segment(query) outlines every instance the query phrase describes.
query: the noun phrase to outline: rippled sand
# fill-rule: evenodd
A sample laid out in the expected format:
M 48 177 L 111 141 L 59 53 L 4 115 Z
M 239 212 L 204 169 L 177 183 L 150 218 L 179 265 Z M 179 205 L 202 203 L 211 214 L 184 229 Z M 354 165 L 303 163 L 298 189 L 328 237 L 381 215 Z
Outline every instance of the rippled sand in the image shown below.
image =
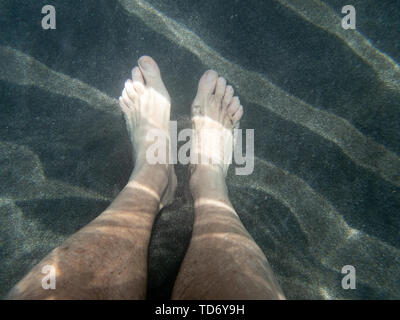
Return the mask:
M 180 128 L 189 127 L 189 107 L 194 95 L 198 78 L 206 68 L 214 68 L 234 85 L 247 112 L 241 127 L 255 129 L 255 172 L 249 176 L 235 176 L 233 168 L 228 173 L 228 184 L 232 202 L 245 225 L 268 258 L 288 299 L 399 299 L 400 269 L 400 127 L 400 49 L 394 40 L 398 40 L 400 8 L 391 0 L 371 12 L 368 1 L 355 1 L 358 23 L 357 31 L 346 31 L 340 28 L 340 9 L 346 2 L 311 0 L 291 1 L 281 0 L 259 1 L 244 5 L 239 2 L 224 3 L 208 0 L 188 7 L 183 0 L 168 4 L 157 1 L 120 0 L 86 1 L 83 8 L 80 1 L 52 1 L 57 11 L 57 30 L 43 31 L 40 27 L 40 5 L 0 0 L 1 15 L 0 20 L 0 297 L 4 295 L 27 271 L 53 248 L 100 213 L 126 183 L 133 165 L 127 133 L 116 100 L 134 62 L 142 54 L 152 55 L 159 63 L 172 98 L 172 120 L 178 120 Z M 190 238 L 193 219 L 193 208 L 187 186 L 188 176 L 187 168 L 177 165 L 179 183 L 176 201 L 161 213 L 154 227 L 149 260 L 149 298 L 167 298 Z M 343 290 L 341 285 L 343 265 L 354 265 L 357 271 L 357 290 Z

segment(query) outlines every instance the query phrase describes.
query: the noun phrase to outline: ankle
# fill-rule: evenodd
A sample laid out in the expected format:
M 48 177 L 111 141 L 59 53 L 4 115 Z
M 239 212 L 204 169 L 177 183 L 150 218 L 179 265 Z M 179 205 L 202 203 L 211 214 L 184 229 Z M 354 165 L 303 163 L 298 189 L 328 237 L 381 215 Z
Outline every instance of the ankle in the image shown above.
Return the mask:
M 196 165 L 192 173 L 190 180 L 190 188 L 192 195 L 195 200 L 202 198 L 217 199 L 228 199 L 227 192 L 227 188 L 225 182 L 225 178 L 223 170 L 220 166 L 204 165 Z
M 161 164 L 150 164 L 141 156 L 136 157 L 135 166 L 130 178 L 129 181 L 135 181 L 153 190 L 158 194 L 160 198 L 166 189 L 168 185 L 172 170 L 173 170 L 171 165 Z

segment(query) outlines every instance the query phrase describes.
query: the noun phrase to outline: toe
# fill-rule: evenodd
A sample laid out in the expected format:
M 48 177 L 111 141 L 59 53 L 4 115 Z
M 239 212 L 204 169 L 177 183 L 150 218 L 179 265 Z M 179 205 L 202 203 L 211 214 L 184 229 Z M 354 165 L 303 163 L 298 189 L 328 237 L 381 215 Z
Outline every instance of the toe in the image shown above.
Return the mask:
M 201 107 L 204 107 L 204 102 L 206 99 L 210 99 L 215 90 L 218 77 L 218 73 L 213 70 L 209 70 L 204 73 L 199 82 L 197 93 L 195 98 L 193 102 L 192 109 L 193 114 L 205 113 L 203 112 L 206 110 L 200 110 Z
M 144 80 L 141 72 L 139 67 L 135 67 L 134 69 L 133 67 L 132 74 L 132 81 L 134 82 L 138 82 L 144 85 Z
M 240 102 L 238 97 L 234 97 L 226 109 L 223 109 L 224 118 L 223 122 L 225 127 L 230 128 L 232 128 L 234 125 L 233 116 L 236 114 L 240 107 Z
M 131 86 L 138 95 L 144 94 L 145 90 L 145 88 L 143 84 L 139 82 L 131 82 Z
M 124 101 L 122 97 L 119 97 L 119 104 L 121 108 L 124 113 L 128 112 L 129 108 Z
M 225 93 L 226 87 L 226 81 L 223 77 L 219 77 L 217 81 L 215 92 L 215 96 L 218 102 L 221 103 L 223 97 Z
M 133 101 L 135 101 L 138 97 L 138 93 L 140 93 L 140 91 L 137 91 L 134 86 L 134 82 L 133 84 L 132 80 L 127 80 L 125 83 L 125 90 L 128 97 Z
M 198 94 L 209 97 L 213 94 L 215 89 L 218 77 L 218 73 L 213 70 L 209 70 L 204 73 L 199 82 L 198 89 Z
M 160 70 L 157 64 L 151 57 L 147 56 L 142 56 L 138 61 L 139 67 L 146 84 L 146 86 L 154 88 L 158 92 L 160 93 L 170 101 L 169 96 L 161 77 Z
M 243 110 L 243 106 L 241 105 L 240 105 L 238 110 L 236 112 L 232 117 L 232 121 L 234 125 L 239 122 L 239 121 L 242 117 L 244 112 Z
M 233 97 L 234 91 L 232 87 L 233 86 L 228 85 L 225 90 L 225 92 L 222 103 L 222 108 L 227 108 L 231 102 Z
M 151 85 L 156 84 L 161 80 L 161 76 L 159 68 L 156 62 L 151 57 L 147 56 L 142 56 L 138 61 L 139 67 L 144 79 L 145 80 L 147 85 Z
M 135 126 L 136 120 L 136 118 L 130 107 L 127 105 L 122 96 L 119 99 L 119 104 L 123 113 L 123 115 L 125 119 L 128 131 L 128 132 L 131 136 L 132 130 L 132 125 Z
M 133 101 L 129 96 L 127 92 L 127 91 L 126 87 L 123 91 L 121 96 L 123 101 L 125 105 L 126 106 L 132 108 L 134 108 L 134 105 Z
M 240 108 L 240 101 L 238 97 L 234 97 L 232 100 L 231 104 L 228 106 L 227 111 L 228 114 L 231 118 L 232 119 L 235 114 Z

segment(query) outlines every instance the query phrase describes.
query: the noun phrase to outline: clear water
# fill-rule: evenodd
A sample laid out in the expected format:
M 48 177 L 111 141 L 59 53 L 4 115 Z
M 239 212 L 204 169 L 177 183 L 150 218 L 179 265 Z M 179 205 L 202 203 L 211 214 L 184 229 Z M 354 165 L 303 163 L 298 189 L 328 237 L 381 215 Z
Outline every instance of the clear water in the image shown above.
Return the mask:
M 125 184 L 133 166 L 127 134 L 116 100 L 138 57 L 144 54 L 151 55 L 159 64 L 173 103 L 172 116 L 182 128 L 190 126 L 190 107 L 200 75 L 207 69 L 213 68 L 226 77 L 238 93 L 245 108 L 242 127 L 255 129 L 255 170 L 252 175 L 239 178 L 230 170 L 228 183 L 231 199 L 244 224 L 268 258 L 287 297 L 293 299 L 400 299 L 400 68 L 400 1 L 353 0 L 351 4 L 358 10 L 356 30 L 341 29 L 341 9 L 348 1 L 298 0 L 221 1 L 205 0 L 198 2 L 183 0 L 171 2 L 151 0 L 87 0 L 51 1 L 56 9 L 57 30 L 43 30 L 41 26 L 41 10 L 47 1 L 0 0 L 0 298 L 51 250 L 101 212 Z M 191 235 L 193 208 L 187 189 L 187 168 L 177 165 L 179 184 L 176 201 L 162 212 L 154 227 L 149 260 L 149 298 L 167 298 Z M 341 284 L 345 264 L 356 267 L 356 290 L 344 290 Z

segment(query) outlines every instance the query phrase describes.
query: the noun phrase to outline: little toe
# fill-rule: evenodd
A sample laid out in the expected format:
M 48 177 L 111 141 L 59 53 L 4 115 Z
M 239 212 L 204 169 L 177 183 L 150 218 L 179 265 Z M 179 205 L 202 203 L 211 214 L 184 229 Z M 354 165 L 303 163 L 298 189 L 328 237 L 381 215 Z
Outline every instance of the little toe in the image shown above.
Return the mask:
M 235 96 L 232 100 L 230 104 L 227 109 L 227 111 L 228 115 L 232 118 L 235 113 L 239 110 L 240 106 L 240 102 L 239 98 Z
M 123 112 L 125 113 L 129 111 L 129 108 L 124 101 L 122 97 L 119 97 L 119 104 Z
M 244 106 L 240 105 L 238 110 L 236 111 L 232 117 L 232 121 L 234 125 L 235 126 L 239 121 L 242 117 L 244 112 L 243 110 L 243 107 Z
M 134 108 L 134 100 L 130 98 L 130 95 L 129 97 L 128 92 L 126 88 L 124 88 L 124 89 L 121 96 L 124 103 L 127 107 Z

